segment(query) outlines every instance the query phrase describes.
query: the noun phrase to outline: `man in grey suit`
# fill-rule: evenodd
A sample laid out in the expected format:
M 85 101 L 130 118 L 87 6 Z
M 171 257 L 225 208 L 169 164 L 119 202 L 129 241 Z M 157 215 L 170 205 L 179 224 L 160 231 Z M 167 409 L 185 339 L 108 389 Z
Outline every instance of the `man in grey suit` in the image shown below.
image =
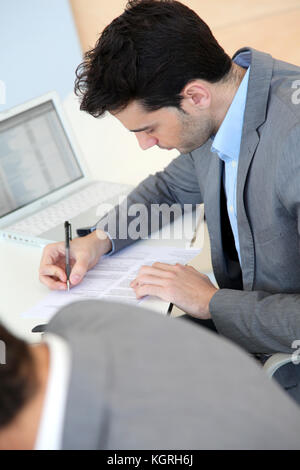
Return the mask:
M 105 29 L 94 49 L 89 52 L 77 72 L 76 90 L 81 96 L 81 108 L 97 117 L 108 111 L 135 134 L 142 149 L 157 145 L 162 148 L 177 148 L 181 155 L 162 171 L 148 177 L 128 196 L 127 205 L 142 203 L 148 209 L 154 204 L 204 204 L 211 245 L 213 267 L 218 289 L 203 275 L 190 267 L 159 264 L 143 267 L 132 286 L 138 297 L 152 294 L 174 303 L 190 315 L 213 325 L 219 333 L 229 338 L 250 352 L 261 355 L 262 359 L 275 352 L 293 352 L 292 343 L 300 337 L 300 266 L 299 245 L 300 223 L 300 175 L 299 154 L 300 140 L 299 67 L 273 59 L 270 55 L 250 48 L 239 49 L 231 60 L 215 39 L 207 25 L 191 10 L 177 1 L 137 0 L 129 3 L 124 13 Z M 113 253 L 135 241 L 132 237 L 110 236 L 106 217 L 82 239 L 75 239 L 72 244 L 73 260 L 71 283 L 77 284 L 104 253 Z M 53 289 L 66 289 L 63 243 L 46 247 L 41 263 L 40 280 Z M 278 379 L 300 402 L 299 383 L 299 367 L 291 364 L 281 369 Z M 121 205 L 115 212 L 117 220 L 129 225 L 133 219 Z M 152 221 L 148 218 L 143 227 L 150 231 Z
M 6 364 L 0 364 L 0 449 L 34 449 L 39 450 L 84 449 L 300 449 L 300 410 L 278 385 L 269 381 L 254 361 L 232 343 L 205 329 L 197 328 L 181 320 L 176 321 L 146 310 L 142 316 L 136 307 L 98 301 L 83 301 L 64 307 L 49 323 L 42 343 L 30 346 L 12 335 L 0 324 L 0 339 L 6 343 Z

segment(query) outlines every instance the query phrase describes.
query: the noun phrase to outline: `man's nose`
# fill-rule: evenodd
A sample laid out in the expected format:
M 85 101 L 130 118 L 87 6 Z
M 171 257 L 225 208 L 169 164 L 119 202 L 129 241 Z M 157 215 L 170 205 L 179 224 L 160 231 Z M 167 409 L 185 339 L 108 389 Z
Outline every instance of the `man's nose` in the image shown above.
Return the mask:
M 158 139 L 154 138 L 156 137 L 151 136 L 144 132 L 135 133 L 135 134 L 139 144 L 142 149 L 142 150 L 146 150 L 158 144 Z

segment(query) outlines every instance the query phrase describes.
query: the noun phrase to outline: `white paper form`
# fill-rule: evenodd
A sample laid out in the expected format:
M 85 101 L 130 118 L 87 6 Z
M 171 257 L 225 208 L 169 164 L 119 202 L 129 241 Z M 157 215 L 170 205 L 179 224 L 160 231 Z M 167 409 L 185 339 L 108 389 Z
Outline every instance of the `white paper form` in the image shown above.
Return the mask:
M 135 279 L 141 266 L 146 265 L 151 265 L 157 261 L 170 264 L 182 263 L 180 264 L 186 264 L 194 258 L 201 251 L 198 249 L 183 249 L 170 246 L 161 247 L 132 245 L 111 256 L 102 257 L 98 263 L 92 270 L 88 271 L 82 282 L 77 286 L 71 288 L 70 292 L 64 291 L 53 291 L 34 307 L 21 315 L 24 317 L 42 319 L 46 322 L 62 307 L 70 303 L 86 299 L 100 299 L 136 305 L 143 304 L 146 308 L 148 296 L 137 301 L 134 291 L 130 286 L 130 282 Z

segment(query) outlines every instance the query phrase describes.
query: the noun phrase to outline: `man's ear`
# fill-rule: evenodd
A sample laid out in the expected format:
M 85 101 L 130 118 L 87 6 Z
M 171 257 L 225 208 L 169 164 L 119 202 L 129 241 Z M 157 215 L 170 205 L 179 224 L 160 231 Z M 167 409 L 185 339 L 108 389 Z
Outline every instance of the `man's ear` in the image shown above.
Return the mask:
M 192 108 L 196 108 L 199 110 L 203 110 L 209 108 L 211 101 L 211 92 L 209 88 L 206 84 L 199 80 L 195 80 L 190 82 L 186 85 L 182 91 L 181 96 L 182 96 L 186 106 L 191 110 Z

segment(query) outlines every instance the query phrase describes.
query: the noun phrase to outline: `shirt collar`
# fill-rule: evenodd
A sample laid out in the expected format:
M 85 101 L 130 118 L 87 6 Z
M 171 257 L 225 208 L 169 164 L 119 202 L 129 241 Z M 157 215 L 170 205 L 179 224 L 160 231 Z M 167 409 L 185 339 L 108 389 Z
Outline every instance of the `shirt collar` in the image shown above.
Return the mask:
M 217 152 L 220 158 L 225 161 L 228 160 L 238 160 L 239 156 L 242 133 L 245 107 L 246 105 L 247 94 L 249 77 L 251 52 L 247 51 L 246 53 L 242 53 L 237 56 L 234 61 L 236 64 L 245 66 L 248 62 L 249 67 L 236 93 L 223 121 L 217 133 L 213 139 L 213 143 L 211 149 L 212 152 Z
M 49 347 L 50 355 L 49 375 L 44 404 L 41 419 L 35 444 L 35 450 L 60 450 L 61 446 L 64 419 L 67 396 L 71 367 L 71 351 L 65 340 L 59 336 L 50 333 L 46 333 L 43 339 Z

